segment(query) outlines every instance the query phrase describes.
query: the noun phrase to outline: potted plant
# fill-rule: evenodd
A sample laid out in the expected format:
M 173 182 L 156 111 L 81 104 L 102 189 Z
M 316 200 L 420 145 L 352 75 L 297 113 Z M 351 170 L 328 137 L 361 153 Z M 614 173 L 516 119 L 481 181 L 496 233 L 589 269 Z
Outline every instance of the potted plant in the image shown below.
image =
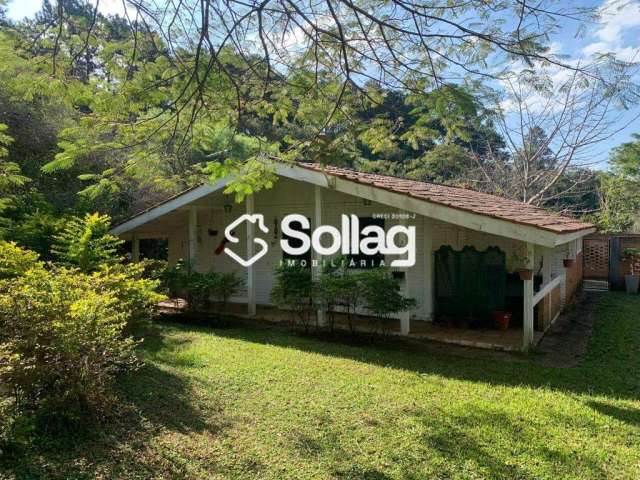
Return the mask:
M 640 248 L 628 248 L 623 251 L 623 258 L 630 262 L 630 274 L 625 275 L 625 287 L 627 293 L 637 293 L 640 282 Z
M 499 311 L 492 311 L 492 319 L 496 327 L 502 330 L 507 330 L 509 326 L 511 318 L 511 312 Z
M 529 263 L 527 256 L 522 257 L 516 253 L 512 253 L 510 257 L 510 261 L 512 269 L 519 274 L 519 276 L 522 281 L 529 280 L 533 279 L 533 269 L 526 267 Z

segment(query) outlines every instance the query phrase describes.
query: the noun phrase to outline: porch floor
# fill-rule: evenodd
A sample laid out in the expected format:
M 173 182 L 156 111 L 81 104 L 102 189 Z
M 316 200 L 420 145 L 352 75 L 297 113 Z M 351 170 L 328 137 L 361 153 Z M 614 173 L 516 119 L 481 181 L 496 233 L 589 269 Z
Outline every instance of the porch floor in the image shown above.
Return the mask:
M 444 343 L 480 348 L 508 351 L 518 351 L 522 349 L 523 333 L 520 328 L 511 328 L 506 330 L 490 329 L 475 329 L 439 326 L 427 321 L 411 319 L 409 338 L 434 341 Z M 252 317 L 248 316 L 246 304 L 232 303 L 227 306 L 227 313 L 237 317 L 276 323 L 292 322 L 292 312 L 282 310 L 268 305 L 256 305 L 256 315 Z M 353 323 L 357 331 L 371 331 L 376 322 L 376 318 L 362 315 L 358 315 L 353 317 Z M 183 299 L 164 301 L 159 305 L 161 309 L 183 310 L 186 305 Z M 334 313 L 335 327 L 347 331 L 349 327 L 346 314 L 340 313 Z M 400 335 L 400 320 L 393 320 L 389 326 L 389 334 Z M 543 332 L 535 331 L 534 336 L 534 345 L 538 344 L 542 338 Z

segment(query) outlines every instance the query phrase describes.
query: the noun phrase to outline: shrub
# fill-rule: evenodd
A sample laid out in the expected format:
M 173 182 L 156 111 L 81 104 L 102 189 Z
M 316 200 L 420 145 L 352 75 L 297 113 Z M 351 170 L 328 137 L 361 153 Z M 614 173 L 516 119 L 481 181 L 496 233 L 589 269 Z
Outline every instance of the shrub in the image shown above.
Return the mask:
M 112 387 L 116 374 L 136 367 L 137 361 L 134 351 L 136 342 L 125 334 L 125 329 L 136 315 L 149 315 L 153 304 L 161 298 L 154 290 L 158 282 L 140 278 L 143 266 L 104 266 L 92 274 L 87 274 L 75 269 L 36 263 L 14 277 L 0 280 L 0 385 L 5 385 L 4 396 L 10 395 L 19 412 L 34 414 L 49 427 L 52 419 L 67 421 L 98 417 L 108 411 L 114 400 Z M 0 244 L 0 259 L 17 247 Z M 28 256 L 28 252 L 21 251 L 23 256 Z
M 343 257 L 337 257 L 325 265 L 318 281 L 318 292 L 317 297 L 320 301 L 322 308 L 326 309 L 328 313 L 328 323 L 332 332 L 335 324 L 335 313 L 336 309 L 342 309 L 346 315 L 349 328 L 352 335 L 356 335 L 355 315 L 357 310 L 361 303 L 362 292 L 361 289 L 361 278 L 362 272 L 358 270 L 352 270 L 348 268 L 348 261 Z
M 402 295 L 399 283 L 387 269 L 381 268 L 376 268 L 362 273 L 360 277 L 362 285 L 363 303 L 364 308 L 371 312 L 375 316 L 384 336 L 390 331 L 391 317 L 394 314 L 405 311 L 415 307 L 416 303 L 415 299 L 405 297 Z
M 95 214 L 86 214 L 83 218 L 73 217 L 68 220 L 61 233 L 56 236 L 52 250 L 59 262 L 65 265 L 78 268 L 84 272 L 94 271 L 106 264 L 114 265 L 121 262 L 122 258 L 118 253 L 119 248 L 124 242 L 109 233 L 110 225 L 110 216 Z
M 13 214 L 14 219 L 7 230 L 6 237 L 11 239 L 23 247 L 39 254 L 41 259 L 47 261 L 53 261 L 52 246 L 55 238 L 60 232 L 65 223 L 64 219 L 57 216 L 53 212 L 53 208 L 36 193 L 29 192 L 27 197 L 22 197 Z
M 271 294 L 272 301 L 281 308 L 290 310 L 293 314 L 294 324 L 298 323 L 304 328 L 305 332 L 308 331 L 311 324 L 313 305 L 312 293 L 313 289 L 312 277 L 310 268 L 306 268 L 296 262 L 289 263 L 284 262 L 275 268 L 275 282 Z
M 167 267 L 163 273 L 161 278 L 163 286 L 170 297 L 177 298 L 181 296 L 185 296 L 185 290 L 190 281 L 191 275 L 195 272 L 190 263 L 181 260 L 171 267 Z
M 144 259 L 137 263 L 142 264 L 144 269 L 143 276 L 145 278 L 156 280 L 161 280 L 164 278 L 166 270 L 168 269 L 168 262 L 164 260 L 152 259 Z
M 243 285 L 244 281 L 233 272 L 227 273 L 209 272 L 203 273 L 197 272 L 189 262 L 180 261 L 174 266 L 166 269 L 162 277 L 164 286 L 172 297 L 184 296 L 190 311 L 201 311 L 210 306 L 212 299 L 220 304 L 220 312 L 225 314 L 228 301 Z
M 90 274 L 90 280 L 97 291 L 104 291 L 112 293 L 117 299 L 119 303 L 119 308 L 127 313 L 128 324 L 147 319 L 152 315 L 156 305 L 167 297 L 158 293 L 160 281 L 155 279 L 146 277 L 147 270 L 144 262 L 129 264 L 102 265 L 98 270 Z
M 220 303 L 221 312 L 226 314 L 226 308 L 230 298 L 239 291 L 238 290 L 244 286 L 244 281 L 242 278 L 238 277 L 236 273 L 231 272 L 229 273 L 222 273 L 217 275 L 217 281 L 215 282 L 212 294 L 216 302 Z
M 15 243 L 11 242 L 0 241 L 0 280 L 4 279 L 13 278 L 21 275 L 29 269 L 39 265 L 38 258 L 38 254 L 34 252 L 20 248 Z
M 341 256 L 327 263 L 318 281 L 316 297 L 321 307 L 327 310 L 328 327 L 333 331 L 335 323 L 335 310 L 340 309 L 345 313 L 352 336 L 356 334 L 355 316 L 359 308 L 363 308 L 375 316 L 374 325 L 380 326 L 382 333 L 388 334 L 392 321 L 392 315 L 413 308 L 416 304 L 415 299 L 407 298 L 402 295 L 399 282 L 395 279 L 388 269 L 378 268 L 367 270 L 356 270 L 348 268 L 348 264 Z

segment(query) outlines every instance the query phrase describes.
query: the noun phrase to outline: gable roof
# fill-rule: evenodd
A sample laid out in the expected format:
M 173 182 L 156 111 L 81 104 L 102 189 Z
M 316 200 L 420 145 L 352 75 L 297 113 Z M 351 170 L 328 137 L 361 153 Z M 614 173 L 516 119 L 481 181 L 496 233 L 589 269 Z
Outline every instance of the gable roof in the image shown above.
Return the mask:
M 360 172 L 349 169 L 312 163 L 275 163 L 275 171 L 277 175 L 358 196 L 464 227 L 552 247 L 596 231 L 594 226 L 520 202 L 493 195 L 466 189 L 378 174 Z M 118 235 L 128 232 L 170 212 L 186 206 L 198 199 L 224 188 L 232 181 L 232 177 L 225 177 L 212 184 L 206 183 L 194 187 L 142 211 L 111 229 L 112 234 Z
M 556 233 L 570 233 L 594 228 L 592 224 L 581 222 L 569 217 L 556 214 L 532 205 L 498 196 L 466 189 L 378 174 L 361 172 L 349 169 L 323 165 L 315 163 L 306 163 L 298 162 L 299 166 L 306 169 L 323 172 L 329 175 L 401 194 L 458 209 L 519 224 L 528 225 Z

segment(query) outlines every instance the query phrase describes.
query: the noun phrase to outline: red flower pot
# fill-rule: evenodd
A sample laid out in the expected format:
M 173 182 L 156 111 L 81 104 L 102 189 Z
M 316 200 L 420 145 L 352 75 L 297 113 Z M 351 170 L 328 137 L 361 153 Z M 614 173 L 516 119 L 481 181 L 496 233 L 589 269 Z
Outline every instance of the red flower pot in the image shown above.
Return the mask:
M 492 314 L 492 319 L 495 325 L 501 330 L 507 330 L 509 326 L 511 317 L 511 313 L 502 311 L 493 311 Z
M 574 265 L 575 261 L 574 259 L 563 259 L 563 266 L 566 268 L 570 268 Z

